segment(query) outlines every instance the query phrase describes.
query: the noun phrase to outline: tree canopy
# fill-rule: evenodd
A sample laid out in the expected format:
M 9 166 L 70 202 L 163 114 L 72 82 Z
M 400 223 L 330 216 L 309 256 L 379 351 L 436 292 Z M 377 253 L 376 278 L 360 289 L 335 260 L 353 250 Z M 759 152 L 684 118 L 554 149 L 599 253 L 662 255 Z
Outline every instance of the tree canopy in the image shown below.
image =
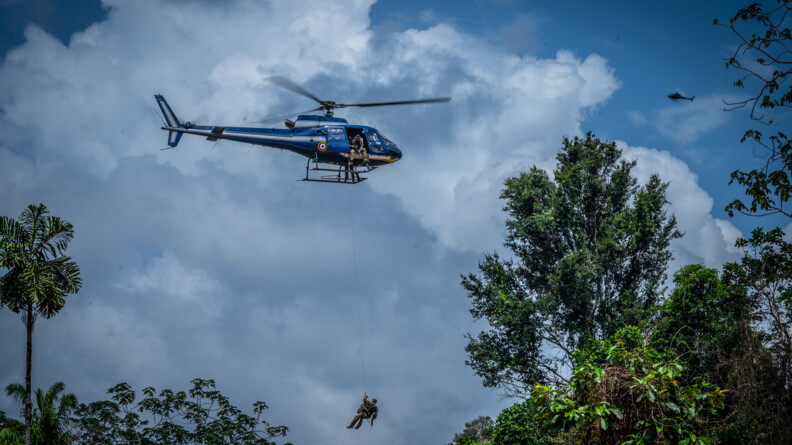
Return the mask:
M 261 418 L 268 407 L 263 401 L 253 403 L 253 415 L 247 414 L 232 404 L 228 398 L 215 388 L 215 382 L 210 379 L 193 379 L 191 390 L 175 392 L 169 389 L 158 391 L 152 387 L 143 388 L 143 398 L 138 400 L 138 395 L 127 383 L 120 383 L 107 391 L 111 396 L 111 400 L 82 404 L 77 408 L 74 423 L 73 437 L 76 444 L 112 444 L 121 442 L 136 443 L 143 445 L 163 444 L 260 445 L 276 445 L 272 439 L 285 436 L 288 430 L 286 426 L 271 425 Z
M 584 138 L 564 138 L 553 180 L 545 171 L 535 167 L 517 177 L 507 179 L 501 197 L 505 202 L 508 235 L 505 244 L 512 252 L 512 258 L 503 258 L 497 253 L 488 254 L 479 265 L 479 273 L 463 276 L 462 284 L 472 301 L 472 316 L 487 319 L 491 328 L 475 337 L 468 336 L 468 363 L 484 381 L 485 386 L 498 387 L 513 395 L 526 395 L 534 383 L 563 382 L 562 368 L 571 366 L 572 352 L 592 340 L 607 338 L 626 325 L 639 325 L 646 320 L 661 294 L 666 266 L 671 257 L 669 242 L 680 236 L 674 216 L 665 213 L 667 185 L 655 174 L 641 187 L 630 172 L 636 163 L 620 159 L 622 153 L 613 142 L 604 142 L 589 134 Z

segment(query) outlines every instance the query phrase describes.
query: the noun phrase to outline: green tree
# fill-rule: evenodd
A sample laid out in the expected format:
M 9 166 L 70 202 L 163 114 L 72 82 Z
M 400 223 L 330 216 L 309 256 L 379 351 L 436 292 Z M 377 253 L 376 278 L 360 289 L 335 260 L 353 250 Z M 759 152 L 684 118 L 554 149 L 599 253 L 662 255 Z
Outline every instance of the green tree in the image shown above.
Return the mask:
M 659 309 L 657 323 L 652 330 L 652 343 L 660 350 L 678 354 L 680 362 L 684 364 L 690 376 L 701 376 L 720 384 L 724 382 L 718 376 L 718 366 L 722 359 L 724 346 L 733 341 L 737 331 L 735 321 L 746 316 L 746 299 L 731 291 L 728 285 L 722 281 L 717 270 L 697 264 L 683 267 L 674 276 L 674 289 Z
M 739 267 L 734 266 L 735 274 L 746 287 L 755 328 L 766 341 L 766 346 L 773 356 L 779 372 L 779 388 L 792 389 L 792 245 L 784 240 L 784 232 L 778 228 L 768 231 L 758 228 L 753 231 L 751 238 L 737 240 L 737 246 L 744 249 L 744 255 Z
M 77 397 L 73 394 L 62 394 L 66 386 L 61 382 L 55 382 L 45 394 L 39 388 L 35 392 L 36 407 L 33 414 L 32 427 L 32 437 L 31 442 L 36 445 L 67 445 L 71 443 L 71 437 L 65 425 L 69 422 L 69 414 L 77 407 Z M 24 385 L 16 384 L 7 385 L 6 393 L 22 404 L 26 398 Z
M 167 389 L 158 392 L 150 386 L 142 390 L 144 398 L 136 402 L 137 395 L 127 383 L 121 383 L 108 390 L 112 400 L 79 405 L 74 419 L 76 443 L 88 445 L 100 444 L 133 443 L 144 445 L 166 443 L 170 444 L 253 445 L 265 445 L 274 444 L 271 439 L 285 436 L 288 430 L 286 426 L 272 426 L 261 418 L 267 405 L 260 401 L 254 403 L 254 416 L 245 414 L 217 390 L 213 380 L 193 379 L 191 390 L 175 392 Z
M 42 203 L 37 206 L 30 205 L 21 214 L 18 221 L 4 216 L 0 216 L 0 269 L 8 270 L 0 279 L 0 307 L 6 306 L 14 312 L 22 314 L 22 320 L 26 328 L 25 421 L 25 444 L 30 445 L 32 424 L 31 383 L 32 335 L 36 316 L 52 317 L 64 307 L 67 295 L 77 292 L 82 284 L 78 266 L 70 257 L 61 255 L 73 237 L 73 228 L 70 223 L 57 217 L 49 216 L 49 211 Z
M 783 240 L 784 234 L 779 228 L 769 231 L 755 229 L 749 239 L 738 239 L 737 246 L 743 249 L 744 255 L 740 262 L 725 265 L 721 280 L 729 287 L 734 299 L 745 302 L 743 312 L 732 320 L 734 334 L 729 342 L 721 342 L 719 350 L 722 357 L 718 366 L 718 374 L 733 391 L 727 401 L 731 416 L 718 435 L 725 441 L 750 444 L 787 443 L 792 434 L 792 425 L 789 421 L 792 416 L 792 311 L 792 245 Z
M 551 386 L 537 385 L 533 388 L 531 399 L 535 411 L 534 420 L 546 434 L 558 434 L 556 441 L 564 443 L 609 444 L 707 444 L 712 442 L 709 436 L 716 426 L 726 390 L 697 378 L 687 382 L 683 380 L 683 366 L 675 359 L 666 357 L 653 348 L 636 327 L 626 327 L 609 339 L 594 342 L 588 347 L 578 351 L 575 358 L 576 366 L 566 389 L 558 389 Z
M 20 427 L 18 430 L 10 427 L 0 428 L 0 445 L 19 445 L 24 443 L 23 435 L 24 429 L 24 424 L 20 423 Z
M 492 428 L 495 424 L 489 416 L 480 416 L 466 423 L 463 432 L 456 434 L 449 445 L 469 445 L 490 443 L 492 435 Z
M 726 59 L 726 67 L 737 69 L 743 76 L 734 83 L 736 87 L 743 89 L 747 87 L 752 91 L 747 99 L 728 104 L 728 110 L 750 107 L 750 118 L 769 126 L 775 122 L 770 110 L 792 107 L 792 85 L 788 82 L 792 69 L 792 37 L 790 33 L 789 18 L 792 11 L 792 0 L 776 0 L 775 6 L 770 1 L 768 7 L 756 2 L 741 9 L 726 23 L 721 23 L 716 19 L 713 23 L 730 29 L 737 38 L 739 43 L 732 56 Z M 745 203 L 737 198 L 725 208 L 732 217 L 735 211 L 750 215 L 765 215 L 779 213 L 792 217 L 790 210 L 783 207 L 792 194 L 790 179 L 792 172 L 792 147 L 787 135 L 779 131 L 766 139 L 760 130 L 752 129 L 746 132 L 742 140 L 752 140 L 767 150 L 768 157 L 764 167 L 749 171 L 735 170 L 731 175 L 730 184 L 735 182 L 744 187 L 751 202 Z
M 564 139 L 552 181 L 547 173 L 536 167 L 517 177 L 507 179 L 501 197 L 506 203 L 508 237 L 505 244 L 512 252 L 515 259 L 503 259 L 496 253 L 487 255 L 479 265 L 479 274 L 463 276 L 462 284 L 472 301 L 471 314 L 477 319 L 487 319 L 491 329 L 474 338 L 468 335 L 468 363 L 482 379 L 485 386 L 499 387 L 512 395 L 528 395 L 530 387 L 537 382 L 564 383 L 562 368 L 571 366 L 572 351 L 586 345 L 592 339 L 606 338 L 625 325 L 638 325 L 647 320 L 662 291 L 666 264 L 672 256 L 668 248 L 671 240 L 680 237 L 674 217 L 665 213 L 667 185 L 655 174 L 641 187 L 630 173 L 636 162 L 620 160 L 621 153 L 613 142 L 603 142 L 589 134 L 584 138 Z
M 23 443 L 24 424 L 14 419 L 7 418 L 4 411 L 0 410 L 0 445 L 17 445 Z
M 779 228 L 768 232 L 757 228 L 748 240 L 738 240 L 737 245 L 745 250 L 741 262 L 724 265 L 722 273 L 697 265 L 687 266 L 676 273 L 674 289 L 659 311 L 659 320 L 652 333 L 653 344 L 666 354 L 679 357 L 678 361 L 686 367 L 683 377 L 689 380 L 698 376 L 729 390 L 722 421 L 715 434 L 724 443 L 764 444 L 785 443 L 792 434 L 791 416 L 792 396 L 790 365 L 792 360 L 790 290 L 792 278 L 792 245 L 783 241 L 783 233 Z
M 551 443 L 556 438 L 542 433 L 541 428 L 534 419 L 535 411 L 535 404 L 533 400 L 528 400 L 520 403 L 517 403 L 503 410 L 497 417 L 492 436 L 492 444 L 497 445 L 543 445 L 547 443 Z

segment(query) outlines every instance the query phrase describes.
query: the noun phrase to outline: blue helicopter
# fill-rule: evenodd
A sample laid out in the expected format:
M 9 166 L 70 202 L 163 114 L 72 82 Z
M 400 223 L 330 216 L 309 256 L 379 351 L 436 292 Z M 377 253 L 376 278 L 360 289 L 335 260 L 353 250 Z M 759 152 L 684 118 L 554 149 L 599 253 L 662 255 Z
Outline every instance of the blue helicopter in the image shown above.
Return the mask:
M 206 137 L 208 141 L 227 140 L 288 150 L 307 157 L 306 174 L 302 181 L 355 184 L 367 179 L 360 174 L 369 173 L 378 167 L 396 162 L 402 157 L 402 152 L 394 143 L 373 127 L 349 124 L 347 120 L 333 116 L 335 108 L 383 106 L 428 103 L 449 102 L 451 97 L 387 102 L 345 104 L 322 100 L 286 78 L 278 76 L 266 79 L 277 85 L 312 99 L 319 103 L 319 107 L 302 113 L 324 111 L 323 115 L 300 114 L 295 121 L 285 119 L 285 129 L 270 128 L 199 125 L 179 120 L 162 95 L 154 95 L 165 120 L 165 125 L 162 129 L 168 131 L 168 149 L 177 146 L 183 134 L 192 134 Z M 317 179 L 310 176 L 312 171 L 319 172 Z M 337 168 L 324 167 L 319 164 L 337 165 Z

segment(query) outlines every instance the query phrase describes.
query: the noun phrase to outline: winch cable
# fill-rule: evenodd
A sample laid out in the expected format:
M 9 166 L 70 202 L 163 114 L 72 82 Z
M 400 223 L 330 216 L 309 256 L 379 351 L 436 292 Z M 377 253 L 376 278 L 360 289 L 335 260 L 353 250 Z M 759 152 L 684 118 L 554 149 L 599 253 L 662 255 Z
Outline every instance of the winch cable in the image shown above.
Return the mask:
M 365 365 L 364 350 L 363 335 L 360 294 L 359 290 L 358 273 L 356 251 L 356 242 L 354 220 L 354 215 L 352 203 L 351 189 L 348 188 L 350 223 L 350 231 L 352 240 L 353 266 L 357 307 L 360 344 L 361 370 L 364 394 L 366 394 L 366 384 Z

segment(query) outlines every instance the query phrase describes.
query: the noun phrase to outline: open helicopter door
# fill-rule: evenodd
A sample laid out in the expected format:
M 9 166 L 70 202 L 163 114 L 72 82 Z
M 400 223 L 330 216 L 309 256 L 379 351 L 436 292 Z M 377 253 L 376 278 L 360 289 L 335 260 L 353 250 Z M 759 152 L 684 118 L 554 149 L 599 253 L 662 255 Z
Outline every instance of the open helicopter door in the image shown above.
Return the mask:
M 335 161 L 330 161 L 339 165 L 338 169 L 324 168 L 319 167 L 320 160 L 318 152 L 314 158 L 309 158 L 306 166 L 306 175 L 303 181 L 354 184 L 361 182 L 368 179 L 360 175 L 373 171 L 376 167 L 369 166 L 368 159 L 368 154 L 371 153 L 370 146 L 363 128 L 353 127 L 335 127 L 339 129 L 344 128 L 346 135 L 346 139 L 343 144 L 349 144 L 349 150 L 338 152 L 339 158 Z M 353 142 L 357 136 L 360 136 L 362 141 L 362 151 L 353 150 Z M 322 175 L 317 179 L 310 177 L 310 171 L 331 172 L 335 174 L 326 174 Z M 312 161 L 315 163 L 312 169 L 310 165 Z M 343 134 L 339 140 L 344 137 Z M 382 151 L 381 147 L 378 148 Z
M 369 146 L 368 142 L 365 136 L 364 130 L 361 128 L 349 127 L 345 128 L 347 136 L 351 148 L 354 142 L 356 137 L 359 136 L 361 137 L 363 146 L 364 153 L 370 153 Z M 365 163 L 366 156 L 362 153 L 355 153 L 353 159 L 352 164 Z M 350 156 L 352 156 L 352 150 L 350 150 Z

